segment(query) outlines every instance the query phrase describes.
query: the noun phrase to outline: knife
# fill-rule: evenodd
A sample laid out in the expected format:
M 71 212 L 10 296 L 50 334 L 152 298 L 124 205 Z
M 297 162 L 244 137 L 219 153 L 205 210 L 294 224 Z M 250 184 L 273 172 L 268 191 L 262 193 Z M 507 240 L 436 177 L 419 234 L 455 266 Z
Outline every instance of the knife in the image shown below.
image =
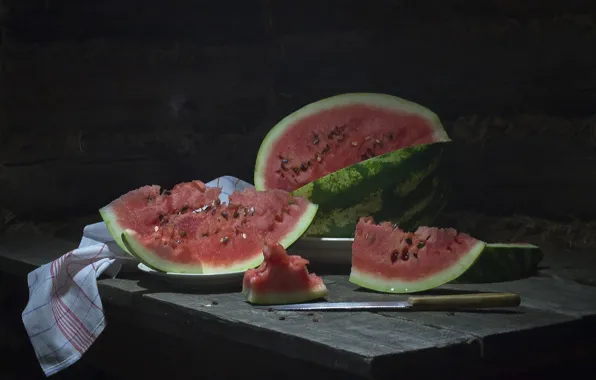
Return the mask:
M 516 307 L 520 305 L 521 299 L 518 294 L 508 293 L 476 293 L 474 294 L 442 295 L 440 296 L 411 296 L 405 301 L 361 302 L 328 302 L 306 303 L 266 306 L 260 307 L 280 311 L 339 311 L 376 310 L 397 310 L 412 311 L 423 310 L 427 311 L 436 310 L 472 309 L 481 308 Z

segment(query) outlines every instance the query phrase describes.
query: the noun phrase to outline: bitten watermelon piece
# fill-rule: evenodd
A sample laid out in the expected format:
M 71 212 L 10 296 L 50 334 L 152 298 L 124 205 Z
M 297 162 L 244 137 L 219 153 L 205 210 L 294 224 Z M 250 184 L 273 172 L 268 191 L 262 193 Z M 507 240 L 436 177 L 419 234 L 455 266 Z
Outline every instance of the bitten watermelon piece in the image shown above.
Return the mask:
M 153 269 L 166 272 L 189 273 L 224 273 L 244 270 L 258 266 L 263 261 L 262 242 L 266 237 L 272 239 L 287 247 L 300 237 L 310 224 L 319 207 L 305 199 L 293 196 L 282 190 L 257 191 L 251 188 L 231 193 L 227 204 L 220 202 L 219 197 L 221 189 L 217 187 L 208 187 L 199 180 L 176 185 L 171 191 L 160 192 L 159 186 L 145 186 L 127 193 L 100 210 L 102 216 L 116 242 L 128 252 Z
M 263 140 L 257 156 L 254 179 L 256 188 L 260 190 L 274 188 L 292 191 L 317 179 L 361 161 L 406 147 L 442 141 L 450 141 L 437 115 L 421 105 L 390 95 L 370 93 L 347 93 L 320 100 L 305 106 L 286 117 L 273 127 Z
M 298 303 L 320 298 L 327 296 L 328 291 L 322 279 L 314 273 L 309 273 L 306 267 L 309 261 L 297 255 L 288 255 L 283 246 L 278 243 L 266 242 L 263 251 L 265 258 L 262 264 L 257 269 L 250 269 L 245 272 L 242 291 L 248 302 L 255 304 L 275 304 Z
M 317 101 L 298 110 L 285 118 L 272 128 L 261 144 L 256 161 L 254 180 L 257 189 L 284 189 L 319 205 L 319 211 L 305 235 L 313 237 L 352 237 L 359 217 L 372 216 L 380 220 L 389 220 L 411 229 L 425 223 L 429 225 L 447 204 L 449 185 L 441 171 L 440 165 L 445 147 L 450 140 L 437 115 L 421 105 L 390 95 L 369 93 L 348 93 Z
M 349 281 L 362 287 L 382 292 L 395 293 L 407 293 L 423 291 L 437 287 L 456 279 L 472 266 L 485 248 L 486 243 L 450 228 L 446 229 L 421 226 L 414 232 L 406 232 L 388 222 L 375 223 L 372 217 L 363 217 L 358 222 L 352 247 L 352 265 Z

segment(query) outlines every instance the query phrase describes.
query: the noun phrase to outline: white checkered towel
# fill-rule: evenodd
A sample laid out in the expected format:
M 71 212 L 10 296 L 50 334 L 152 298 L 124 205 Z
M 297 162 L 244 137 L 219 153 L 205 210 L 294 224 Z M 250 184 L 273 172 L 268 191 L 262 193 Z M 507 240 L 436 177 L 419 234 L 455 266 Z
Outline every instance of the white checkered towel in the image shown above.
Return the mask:
M 22 314 L 22 319 L 41 366 L 47 377 L 75 363 L 102 332 L 106 325 L 102 304 L 98 291 L 97 279 L 102 273 L 114 278 L 122 267 L 123 260 L 133 260 L 115 244 L 104 223 L 102 222 L 85 226 L 82 239 L 78 248 L 49 263 L 43 265 L 28 274 L 29 301 Z M 234 177 L 224 176 L 207 183 L 206 186 L 217 186 L 223 188 L 219 199 L 227 203 L 229 194 L 236 190 L 241 190 L 252 185 Z

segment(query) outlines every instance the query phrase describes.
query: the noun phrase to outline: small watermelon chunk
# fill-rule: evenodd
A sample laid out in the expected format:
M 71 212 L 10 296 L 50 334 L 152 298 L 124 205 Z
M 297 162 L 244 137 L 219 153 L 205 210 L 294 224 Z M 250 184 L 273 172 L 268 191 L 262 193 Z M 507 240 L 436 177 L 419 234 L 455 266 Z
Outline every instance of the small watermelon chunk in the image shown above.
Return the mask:
M 407 293 L 423 291 L 437 287 L 456 279 L 475 263 L 485 247 L 486 243 L 451 228 L 446 229 L 422 226 L 414 232 L 406 232 L 388 222 L 375 223 L 372 217 L 362 217 L 358 222 L 352 247 L 352 265 L 349 281 L 364 288 L 389 293 Z
M 259 268 L 246 270 L 244 277 L 242 293 L 251 304 L 275 304 L 298 303 L 320 298 L 327 296 L 328 291 L 322 279 L 314 273 L 309 273 L 306 267 L 309 261 L 297 255 L 288 255 L 283 246 L 278 243 L 266 242 L 263 251 L 265 258 Z
M 200 181 L 178 184 L 170 191 L 160 192 L 159 186 L 146 186 L 130 192 L 115 200 L 99 211 L 115 240 L 128 252 L 153 269 L 166 272 L 189 273 L 224 273 L 244 270 L 258 266 L 263 261 L 262 242 L 263 238 L 272 238 L 287 247 L 300 237 L 308 227 L 317 212 L 318 206 L 302 198 L 293 196 L 282 190 L 258 191 L 250 188 L 230 194 L 228 204 L 219 201 L 220 187 L 210 188 Z

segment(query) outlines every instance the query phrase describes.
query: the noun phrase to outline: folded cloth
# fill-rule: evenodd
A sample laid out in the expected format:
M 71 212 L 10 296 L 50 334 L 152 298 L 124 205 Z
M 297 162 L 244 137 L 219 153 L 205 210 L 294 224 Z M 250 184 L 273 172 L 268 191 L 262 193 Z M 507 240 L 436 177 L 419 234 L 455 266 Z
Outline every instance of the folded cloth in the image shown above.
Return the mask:
M 29 300 L 22 314 L 22 319 L 43 371 L 49 376 L 66 368 L 77 361 L 107 326 L 96 280 L 102 274 L 115 277 L 121 269 L 123 260 L 135 260 L 116 245 L 104 222 L 85 226 L 79 247 L 51 262 L 43 265 L 28 274 Z M 223 176 L 207 183 L 209 187 L 217 186 L 223 189 L 219 199 L 227 204 L 229 194 L 234 191 L 254 186 L 248 183 L 231 176 Z

